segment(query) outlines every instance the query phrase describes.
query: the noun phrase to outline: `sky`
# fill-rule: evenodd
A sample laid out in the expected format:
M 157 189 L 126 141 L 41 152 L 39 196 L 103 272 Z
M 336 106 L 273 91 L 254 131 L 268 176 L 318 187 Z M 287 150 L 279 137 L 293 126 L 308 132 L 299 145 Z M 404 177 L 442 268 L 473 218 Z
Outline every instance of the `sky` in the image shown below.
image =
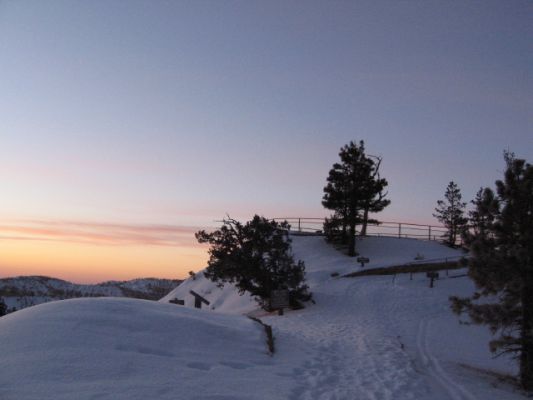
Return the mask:
M 365 140 L 367 153 L 383 157 L 382 174 L 388 181 L 391 204 L 377 219 L 438 225 L 432 214 L 449 181 L 457 182 L 468 202 L 481 186 L 493 186 L 504 170 L 503 149 L 514 151 L 517 157 L 533 162 L 533 3 L 529 1 L 125 1 L 0 0 L 0 277 L 19 275 L 49 275 L 82 283 L 147 276 L 179 278 L 206 266 L 207 247 L 196 244 L 194 231 L 215 226 L 226 214 L 244 221 L 256 213 L 269 217 L 322 217 L 329 213 L 320 206 L 326 177 L 342 146 L 351 141 Z

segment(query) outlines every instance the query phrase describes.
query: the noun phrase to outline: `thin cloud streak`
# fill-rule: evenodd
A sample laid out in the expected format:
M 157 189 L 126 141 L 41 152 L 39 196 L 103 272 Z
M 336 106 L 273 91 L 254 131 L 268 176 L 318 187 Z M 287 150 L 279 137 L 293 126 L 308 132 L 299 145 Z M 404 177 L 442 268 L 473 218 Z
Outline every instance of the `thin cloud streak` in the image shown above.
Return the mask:
M 153 224 L 129 224 L 55 220 L 24 220 L 0 225 L 0 240 L 24 240 L 68 242 L 90 244 L 114 246 L 136 246 L 140 245 L 157 246 L 184 246 L 191 247 L 195 242 L 193 238 L 194 233 L 200 229 L 199 227 Z

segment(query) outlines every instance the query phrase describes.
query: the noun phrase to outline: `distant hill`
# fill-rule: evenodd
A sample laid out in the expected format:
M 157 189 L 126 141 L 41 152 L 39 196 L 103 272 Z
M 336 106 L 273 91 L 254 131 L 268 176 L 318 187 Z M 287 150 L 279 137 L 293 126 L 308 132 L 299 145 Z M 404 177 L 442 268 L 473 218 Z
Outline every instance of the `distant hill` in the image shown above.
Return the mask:
M 158 300 L 167 294 L 182 282 L 181 280 L 150 278 L 143 278 L 124 281 L 109 281 L 97 284 L 76 284 L 64 280 L 43 276 L 21 276 L 17 277 L 0 279 L 0 295 L 4 300 L 10 310 L 19 310 L 31 306 L 50 301 L 84 297 L 123 297 L 153 300 Z

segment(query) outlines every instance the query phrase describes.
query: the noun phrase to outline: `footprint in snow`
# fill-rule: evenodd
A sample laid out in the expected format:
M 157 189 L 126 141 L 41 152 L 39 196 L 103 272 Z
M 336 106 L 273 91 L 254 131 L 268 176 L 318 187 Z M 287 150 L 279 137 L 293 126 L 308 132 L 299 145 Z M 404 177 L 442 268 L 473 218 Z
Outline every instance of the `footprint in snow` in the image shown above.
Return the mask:
M 213 367 L 209 364 L 208 364 L 200 362 L 191 362 L 185 365 L 188 367 L 194 369 L 205 371 L 208 371 Z
M 221 365 L 229 367 L 233 369 L 244 370 L 252 367 L 252 365 L 248 364 L 241 363 L 235 362 L 220 362 Z

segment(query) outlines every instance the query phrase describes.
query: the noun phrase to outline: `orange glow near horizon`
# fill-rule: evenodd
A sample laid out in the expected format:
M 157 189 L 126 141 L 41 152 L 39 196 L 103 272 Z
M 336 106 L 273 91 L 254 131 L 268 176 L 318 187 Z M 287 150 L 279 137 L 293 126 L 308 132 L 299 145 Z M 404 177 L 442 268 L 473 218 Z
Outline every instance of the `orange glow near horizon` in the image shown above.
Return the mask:
M 197 271 L 205 266 L 208 258 L 206 246 L 199 245 L 194 237 L 195 228 L 150 225 L 146 226 L 63 222 L 26 221 L 22 224 L 0 225 L 0 277 L 7 277 L 25 275 L 44 275 L 80 283 L 94 283 L 110 280 L 124 280 L 145 277 L 154 277 L 174 279 L 185 278 L 190 270 Z

